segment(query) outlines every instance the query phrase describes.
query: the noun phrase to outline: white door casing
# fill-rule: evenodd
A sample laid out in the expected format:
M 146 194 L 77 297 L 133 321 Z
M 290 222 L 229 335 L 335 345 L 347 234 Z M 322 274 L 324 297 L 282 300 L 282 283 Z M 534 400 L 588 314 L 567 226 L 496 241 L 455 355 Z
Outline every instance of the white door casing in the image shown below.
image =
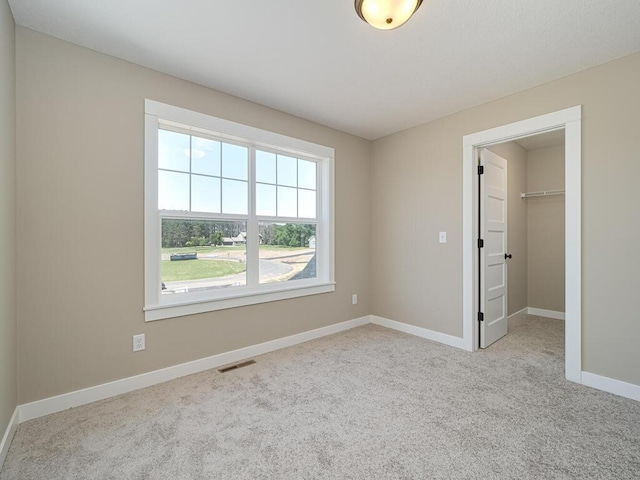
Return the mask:
M 480 163 L 484 171 L 480 178 L 480 210 L 481 214 L 480 237 L 484 243 L 480 251 L 480 277 L 481 281 L 480 300 L 480 310 L 483 315 L 483 320 L 480 324 L 480 345 L 482 349 L 487 347 L 507 334 L 507 272 L 505 255 L 507 248 L 507 160 L 486 149 L 481 149 L 480 154 Z
M 479 306 L 476 283 L 478 279 L 477 264 L 477 207 L 477 151 L 484 147 L 559 129 L 565 129 L 565 289 L 565 377 L 573 382 L 582 383 L 582 339 L 581 316 L 581 150 L 582 108 L 577 106 L 477 132 L 463 136 L 463 168 L 462 172 L 463 216 L 463 283 L 462 287 L 463 301 L 463 345 L 466 350 L 475 351 L 478 347 L 477 336 L 479 332 L 477 314 Z

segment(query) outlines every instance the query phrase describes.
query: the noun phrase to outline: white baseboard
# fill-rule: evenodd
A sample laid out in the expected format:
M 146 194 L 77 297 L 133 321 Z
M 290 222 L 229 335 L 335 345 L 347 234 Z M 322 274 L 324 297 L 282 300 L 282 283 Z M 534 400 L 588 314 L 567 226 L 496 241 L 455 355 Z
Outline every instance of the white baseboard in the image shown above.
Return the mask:
M 508 318 L 511 318 L 516 316 L 522 313 L 529 313 L 529 307 L 526 307 L 508 316 Z
M 68 409 L 172 380 L 177 378 L 212 369 L 315 339 L 357 327 L 370 323 L 370 316 L 365 316 L 325 327 L 278 339 L 174 366 L 103 384 L 25 404 L 20 406 L 20 422 L 26 421 Z
M 583 385 L 624 397 L 638 401 L 640 401 L 640 385 L 636 385 L 610 378 L 583 371 L 581 375 Z
M 527 313 L 531 315 L 541 316 L 543 317 L 561 320 L 565 320 L 565 312 L 554 311 L 530 307 L 527 308 Z
M 454 347 L 466 350 L 464 339 L 461 337 L 457 337 L 408 324 L 373 315 L 371 317 L 371 323 L 406 333 Z
M 15 409 L 0 443 L 0 470 L 1 470 L 12 440 L 19 424 L 20 418 L 19 419 L 20 408 L 18 405 Z

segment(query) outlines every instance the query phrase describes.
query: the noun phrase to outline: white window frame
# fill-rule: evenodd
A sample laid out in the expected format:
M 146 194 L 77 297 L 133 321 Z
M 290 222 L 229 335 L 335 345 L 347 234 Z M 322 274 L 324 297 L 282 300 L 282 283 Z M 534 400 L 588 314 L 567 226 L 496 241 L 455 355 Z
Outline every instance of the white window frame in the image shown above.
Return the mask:
M 145 321 L 150 321 L 243 306 L 335 291 L 334 266 L 334 149 L 324 146 L 147 99 L 145 105 Z M 288 221 L 295 223 L 316 223 L 317 248 L 316 253 L 316 278 L 295 280 L 290 282 L 259 284 L 255 267 L 252 279 L 247 268 L 247 286 L 171 295 L 161 295 L 161 216 L 170 216 L 166 212 L 161 215 L 158 209 L 158 130 L 161 125 L 195 135 L 212 136 L 232 143 L 239 142 L 255 149 L 263 149 L 314 161 L 319 165 L 317 179 L 317 218 L 305 222 L 306 218 L 263 217 L 255 215 L 255 155 L 250 155 L 249 170 L 249 215 L 216 215 L 221 222 L 225 219 L 247 221 L 247 237 L 258 237 L 257 222 Z M 256 241 L 251 246 L 247 243 L 247 264 L 258 262 L 258 246 Z M 175 218 L 206 220 L 211 218 L 196 214 L 180 212 Z

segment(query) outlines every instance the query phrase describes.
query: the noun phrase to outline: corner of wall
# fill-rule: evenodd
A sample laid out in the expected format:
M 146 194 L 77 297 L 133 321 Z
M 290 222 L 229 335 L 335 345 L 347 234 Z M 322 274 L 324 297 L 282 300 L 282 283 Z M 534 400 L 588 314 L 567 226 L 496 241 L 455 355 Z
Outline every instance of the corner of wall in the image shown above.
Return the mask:
M 0 0 L 0 168 L 3 173 L 0 177 L 0 223 L 3 227 L 0 231 L 0 439 L 0 466 L 8 448 L 17 420 L 17 309 L 16 286 L 16 231 L 15 227 L 16 209 L 16 90 L 15 73 L 16 69 L 15 24 L 12 13 L 6 0 Z

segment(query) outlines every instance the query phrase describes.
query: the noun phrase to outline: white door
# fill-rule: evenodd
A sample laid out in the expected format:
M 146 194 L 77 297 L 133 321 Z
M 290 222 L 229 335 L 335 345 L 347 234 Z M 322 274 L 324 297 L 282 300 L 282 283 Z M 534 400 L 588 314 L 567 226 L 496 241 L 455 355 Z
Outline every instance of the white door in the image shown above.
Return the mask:
M 506 259 L 507 237 L 507 161 L 501 157 L 483 148 L 480 158 L 480 163 L 483 167 L 483 173 L 480 177 L 480 237 L 483 241 L 483 246 L 480 250 L 480 311 L 483 319 L 480 323 L 480 348 L 485 348 L 507 334 L 507 276 Z

